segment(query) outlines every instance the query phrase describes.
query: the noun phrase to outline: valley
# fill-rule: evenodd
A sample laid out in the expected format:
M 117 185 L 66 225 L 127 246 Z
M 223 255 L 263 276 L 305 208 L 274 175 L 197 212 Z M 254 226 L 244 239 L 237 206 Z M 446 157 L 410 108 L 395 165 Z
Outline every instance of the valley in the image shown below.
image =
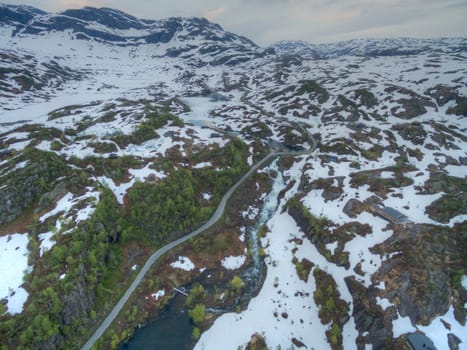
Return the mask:
M 53 15 L 27 6 L 0 5 L 0 349 L 124 349 L 149 321 L 177 318 L 169 312 L 184 313 L 182 331 L 191 330 L 182 348 L 192 349 L 281 349 L 410 349 L 416 336 L 438 349 L 465 349 L 467 300 L 467 193 L 467 39 L 369 39 L 321 45 L 284 41 L 265 49 L 204 19 L 176 17 L 158 21 L 142 20 L 113 9 L 84 8 Z

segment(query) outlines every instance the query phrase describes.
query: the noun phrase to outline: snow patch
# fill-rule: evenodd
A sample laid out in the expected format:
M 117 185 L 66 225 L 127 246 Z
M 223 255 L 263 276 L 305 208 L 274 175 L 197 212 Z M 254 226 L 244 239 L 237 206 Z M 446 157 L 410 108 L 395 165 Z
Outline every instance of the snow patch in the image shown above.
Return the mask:
M 156 301 L 161 298 L 165 296 L 165 292 L 164 290 L 160 290 L 155 293 L 151 294 L 151 297 L 155 299 L 155 301 Z
M 221 264 L 225 269 L 232 270 L 239 269 L 245 262 L 246 258 L 245 254 L 240 256 L 229 256 L 222 259 Z
M 462 278 L 461 283 L 462 287 L 467 290 L 467 275 L 464 275 Z
M 40 248 L 40 256 L 41 258 L 43 254 L 48 251 L 54 246 L 56 242 L 51 238 L 53 237 L 55 233 L 51 231 L 41 234 L 39 234 L 39 240 L 41 241 Z
M 23 312 L 23 304 L 27 301 L 28 295 L 25 289 L 21 287 L 23 280 L 25 274 L 30 267 L 28 265 L 28 258 L 29 252 L 27 248 L 28 242 L 28 233 L 22 234 L 17 233 L 0 237 L 0 299 L 7 299 L 7 312 L 13 315 Z
M 383 308 L 383 310 L 385 310 L 391 306 L 393 306 L 393 305 L 388 299 L 384 298 L 376 297 L 377 304 Z
M 195 266 L 191 260 L 187 257 L 183 256 L 179 256 L 177 261 L 174 262 L 170 264 L 173 268 L 176 268 L 181 269 L 186 271 L 190 271 L 194 269 L 196 267 Z
M 329 243 L 325 245 L 326 249 L 330 251 L 332 255 L 333 254 L 334 254 L 335 249 L 338 247 L 338 241 L 334 241 L 336 242 Z

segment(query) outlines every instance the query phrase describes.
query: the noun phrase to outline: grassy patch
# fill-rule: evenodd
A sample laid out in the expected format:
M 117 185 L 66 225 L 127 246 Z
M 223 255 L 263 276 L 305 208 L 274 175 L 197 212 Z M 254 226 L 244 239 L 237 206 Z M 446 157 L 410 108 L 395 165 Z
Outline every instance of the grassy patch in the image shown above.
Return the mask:
M 311 270 L 314 265 L 312 262 L 305 258 L 300 261 L 295 257 L 294 258 L 292 262 L 293 262 L 295 266 L 297 274 L 301 280 L 305 281 L 303 282 L 308 282 L 309 274 Z
M 316 283 L 316 289 L 313 295 L 316 304 L 320 306 L 319 315 L 322 324 L 332 323 L 331 328 L 326 333 L 328 340 L 331 345 L 332 349 L 342 349 L 342 328 L 348 318 L 349 308 L 346 302 L 340 298 L 340 294 L 337 289 L 337 285 L 332 276 L 316 267 L 313 272 Z

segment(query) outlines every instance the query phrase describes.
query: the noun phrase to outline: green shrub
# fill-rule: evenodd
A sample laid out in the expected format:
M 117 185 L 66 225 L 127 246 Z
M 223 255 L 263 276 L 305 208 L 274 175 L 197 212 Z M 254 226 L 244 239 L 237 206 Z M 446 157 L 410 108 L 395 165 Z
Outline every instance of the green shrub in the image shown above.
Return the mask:
M 205 317 L 205 306 L 201 304 L 197 304 L 193 309 L 189 310 L 189 315 L 196 326 L 203 322 Z

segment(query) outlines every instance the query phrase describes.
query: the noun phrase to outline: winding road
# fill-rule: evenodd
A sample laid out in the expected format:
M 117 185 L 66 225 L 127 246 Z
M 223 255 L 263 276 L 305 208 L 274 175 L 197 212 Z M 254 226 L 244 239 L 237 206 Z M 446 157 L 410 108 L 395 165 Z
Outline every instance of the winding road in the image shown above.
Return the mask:
M 311 146 L 310 150 L 302 151 L 288 151 L 276 152 L 272 151 L 265 156 L 262 160 L 252 166 L 225 194 L 222 198 L 215 212 L 207 222 L 194 231 L 160 248 L 150 256 L 129 287 L 95 332 L 81 348 L 81 350 L 90 350 L 92 347 L 112 323 L 124 306 L 132 294 L 139 285 L 149 270 L 155 262 L 167 252 L 194 237 L 197 236 L 213 226 L 222 216 L 226 206 L 227 202 L 238 187 L 260 167 L 268 161 L 277 156 L 296 155 L 304 155 L 313 152 L 317 146 L 317 142 L 309 133 Z

